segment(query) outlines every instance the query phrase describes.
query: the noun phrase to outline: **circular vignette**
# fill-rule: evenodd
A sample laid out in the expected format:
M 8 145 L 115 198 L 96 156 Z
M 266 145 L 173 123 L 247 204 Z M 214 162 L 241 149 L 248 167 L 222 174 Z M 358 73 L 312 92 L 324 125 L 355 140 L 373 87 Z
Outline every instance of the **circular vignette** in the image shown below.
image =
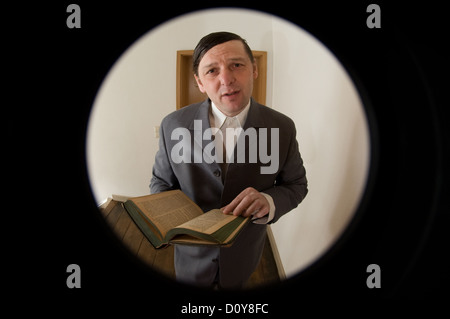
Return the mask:
M 164 116 L 175 110 L 176 75 L 176 50 L 194 49 L 199 39 L 210 32 L 224 30 L 237 33 L 245 39 L 253 50 L 267 51 L 268 55 L 266 104 L 292 118 L 296 125 L 300 151 L 306 167 L 310 193 L 298 207 L 271 226 L 272 239 L 276 245 L 275 255 L 281 263 L 279 273 L 291 278 L 324 256 L 345 232 L 360 204 L 364 194 L 369 174 L 369 167 L 373 167 L 373 152 L 367 116 L 360 95 L 348 73 L 335 56 L 321 42 L 299 27 L 276 16 L 247 9 L 210 9 L 189 13 L 170 20 L 147 32 L 127 49 L 111 68 L 98 91 L 89 120 L 87 138 L 87 163 L 91 189 L 98 204 L 113 194 L 129 196 L 139 196 L 148 194 L 153 162 L 158 146 L 155 132 Z M 294 239 L 298 244 L 292 246 Z

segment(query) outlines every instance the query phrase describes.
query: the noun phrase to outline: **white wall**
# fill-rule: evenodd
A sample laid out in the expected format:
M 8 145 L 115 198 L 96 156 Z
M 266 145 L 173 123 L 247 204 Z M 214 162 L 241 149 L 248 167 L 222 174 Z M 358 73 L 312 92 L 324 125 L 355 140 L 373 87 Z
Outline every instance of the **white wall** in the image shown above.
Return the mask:
M 176 51 L 194 48 L 200 38 L 213 31 L 229 31 L 237 33 L 247 40 L 251 48 L 268 52 L 267 96 L 266 104 L 290 116 L 296 123 L 301 154 L 305 162 L 310 192 L 302 204 L 295 210 L 284 217 L 272 227 L 284 267 L 288 276 L 305 267 L 323 253 L 342 231 L 353 213 L 360 197 L 366 179 L 369 151 L 367 126 L 359 98 L 348 76 L 329 51 L 314 38 L 297 27 L 273 16 L 252 11 L 228 9 L 201 11 L 171 20 L 141 37 L 123 54 L 106 77 L 94 103 L 88 129 L 87 148 L 87 158 L 90 180 L 97 203 L 113 194 L 136 196 L 148 194 L 152 167 L 158 144 L 154 131 L 164 116 L 175 110 Z
M 274 55 L 273 60 L 273 107 L 292 118 L 296 124 L 300 150 L 306 168 L 309 185 L 309 193 L 299 207 L 280 219 L 272 228 L 287 276 L 291 275 L 319 257 L 342 232 L 355 210 L 365 185 L 369 156 L 369 133 L 361 101 L 347 73 L 331 53 L 314 38 L 297 27 L 277 19 L 273 24 Z

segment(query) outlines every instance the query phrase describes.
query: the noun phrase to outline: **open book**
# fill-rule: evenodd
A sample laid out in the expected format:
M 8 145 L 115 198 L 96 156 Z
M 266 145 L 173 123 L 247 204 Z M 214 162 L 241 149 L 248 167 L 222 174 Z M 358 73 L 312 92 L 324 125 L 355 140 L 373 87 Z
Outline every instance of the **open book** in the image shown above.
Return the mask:
M 189 197 L 179 190 L 173 190 L 160 193 L 131 198 L 123 204 L 128 213 L 142 232 L 149 240 L 156 249 L 169 244 L 208 245 L 230 245 L 237 235 L 247 223 L 250 219 L 243 217 L 223 214 L 218 208 L 204 213 Z

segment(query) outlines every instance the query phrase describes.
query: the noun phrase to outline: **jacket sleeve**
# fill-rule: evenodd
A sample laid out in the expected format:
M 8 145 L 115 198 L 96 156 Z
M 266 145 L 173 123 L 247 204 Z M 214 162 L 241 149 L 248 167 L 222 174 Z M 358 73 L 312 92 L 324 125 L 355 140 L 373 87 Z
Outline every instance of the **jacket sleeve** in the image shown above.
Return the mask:
M 161 124 L 160 131 L 159 148 L 157 153 L 155 157 L 155 161 L 152 172 L 152 176 L 150 184 L 150 193 L 158 193 L 179 188 L 179 184 L 177 179 L 174 173 L 172 168 L 172 164 L 169 157 L 165 129 L 166 125 L 166 121 L 164 119 Z
M 303 200 L 308 192 L 308 184 L 306 176 L 306 171 L 299 150 L 298 143 L 296 139 L 296 131 L 295 126 L 292 122 L 292 128 L 289 141 L 287 155 L 282 167 L 276 178 L 274 186 L 272 188 L 264 190 L 263 192 L 271 196 L 274 202 L 275 208 L 275 214 L 273 219 L 268 223 L 273 223 L 286 213 L 297 207 Z

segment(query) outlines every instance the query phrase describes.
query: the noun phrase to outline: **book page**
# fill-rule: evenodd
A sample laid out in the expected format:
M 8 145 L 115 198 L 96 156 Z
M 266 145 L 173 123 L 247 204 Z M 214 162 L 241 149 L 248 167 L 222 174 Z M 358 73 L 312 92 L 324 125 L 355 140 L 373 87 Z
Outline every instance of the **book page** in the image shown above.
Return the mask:
M 131 199 L 147 218 L 151 220 L 160 231 L 163 236 L 171 229 L 196 217 L 203 214 L 202 210 L 188 197 L 179 190 L 174 190 L 135 198 Z
M 207 234 L 211 234 L 213 233 L 238 217 L 238 216 L 223 214 L 222 210 L 216 209 L 208 212 L 177 227 L 180 228 L 184 228 Z

